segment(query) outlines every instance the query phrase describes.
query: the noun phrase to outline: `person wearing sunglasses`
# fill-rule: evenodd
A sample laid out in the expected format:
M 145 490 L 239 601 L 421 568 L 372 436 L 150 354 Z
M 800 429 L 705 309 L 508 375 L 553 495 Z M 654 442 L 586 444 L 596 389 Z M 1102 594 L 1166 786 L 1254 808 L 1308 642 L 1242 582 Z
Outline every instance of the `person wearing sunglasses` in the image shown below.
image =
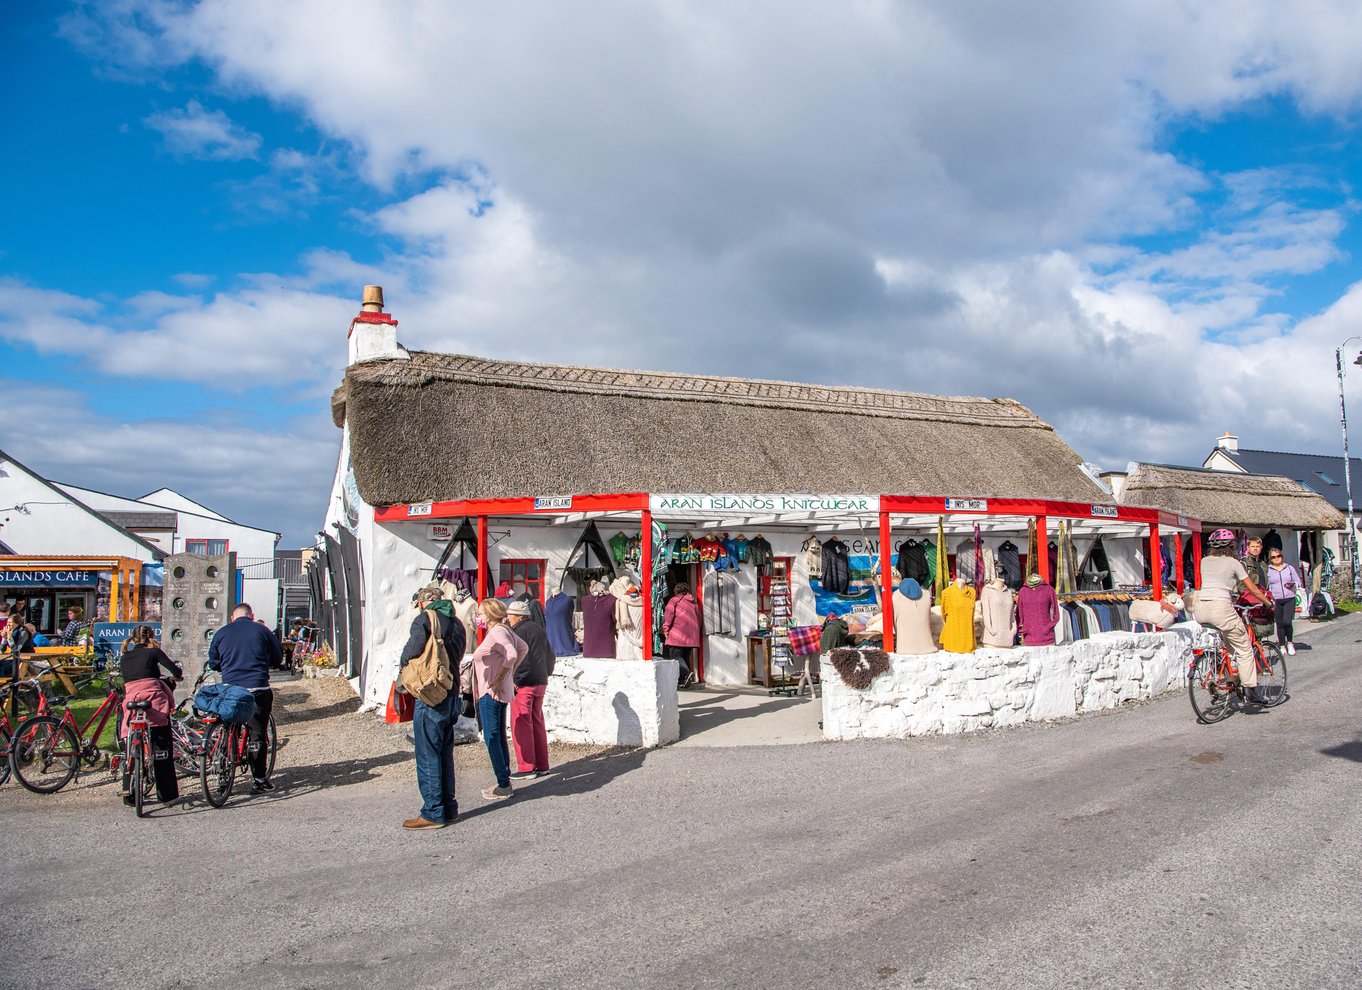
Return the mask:
M 1295 655 L 1293 623 L 1296 605 L 1296 590 L 1303 584 L 1295 566 L 1285 564 L 1282 551 L 1274 549 L 1269 552 L 1267 583 L 1268 590 L 1274 602 L 1274 615 L 1277 641 L 1286 654 Z

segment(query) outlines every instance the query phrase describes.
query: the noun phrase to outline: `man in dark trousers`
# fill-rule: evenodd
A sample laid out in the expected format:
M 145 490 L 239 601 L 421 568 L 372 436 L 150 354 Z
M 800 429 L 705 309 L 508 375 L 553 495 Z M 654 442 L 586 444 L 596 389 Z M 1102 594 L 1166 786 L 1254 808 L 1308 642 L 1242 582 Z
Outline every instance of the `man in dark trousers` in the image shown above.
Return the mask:
M 510 777 L 517 780 L 531 779 L 549 773 L 548 744 L 543 709 L 545 692 L 556 658 L 543 626 L 534 620 L 529 604 L 523 601 L 515 601 L 508 607 L 507 622 L 528 647 L 525 657 L 513 673 L 515 693 L 511 708 L 511 731 L 518 769 Z
M 439 829 L 456 822 L 458 810 L 455 789 L 455 772 L 453 759 L 454 727 L 458 712 L 458 667 L 465 651 L 465 632 L 462 622 L 455 619 L 452 602 L 445 600 L 440 584 L 432 583 L 421 588 L 413 597 L 413 605 L 418 611 L 411 624 L 409 638 L 400 658 L 400 668 L 423 653 L 431 636 L 439 636 L 443 641 L 456 684 L 440 704 L 431 706 L 416 698 L 413 722 L 413 732 L 418 786 L 423 802 L 420 815 L 402 822 L 407 830 Z
M 254 781 L 253 788 L 256 793 L 270 791 L 268 725 L 274 698 L 270 680 L 270 668 L 279 665 L 282 658 L 281 647 L 270 630 L 256 622 L 250 605 L 243 603 L 236 606 L 232 613 L 232 622 L 217 631 L 210 644 L 207 668 L 221 672 L 222 683 L 249 690 L 254 696 L 257 704 L 256 714 L 249 723 L 249 750 Z

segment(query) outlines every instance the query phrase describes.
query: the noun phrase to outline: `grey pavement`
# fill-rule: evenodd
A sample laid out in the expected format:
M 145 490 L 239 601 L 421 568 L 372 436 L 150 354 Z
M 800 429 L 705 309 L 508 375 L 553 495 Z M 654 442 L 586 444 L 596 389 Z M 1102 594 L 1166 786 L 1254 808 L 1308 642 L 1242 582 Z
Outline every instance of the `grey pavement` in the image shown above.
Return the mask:
M 734 748 L 678 748 L 583 759 L 490 808 L 477 795 L 486 771 L 464 774 L 461 822 L 440 832 L 407 834 L 397 825 L 413 808 L 410 778 L 379 773 L 327 788 L 325 771 L 281 771 L 279 796 L 135 820 L 112 805 L 45 802 L 7 786 L 0 793 L 0 825 L 9 847 L 1 872 L 4 985 L 18 987 L 783 987 L 1361 987 L 1362 743 L 1362 619 L 1350 617 L 1309 631 L 1310 646 L 1289 660 L 1291 700 L 1269 713 L 1241 713 L 1216 726 L 1196 725 L 1185 694 L 1059 724 L 946 739 Z

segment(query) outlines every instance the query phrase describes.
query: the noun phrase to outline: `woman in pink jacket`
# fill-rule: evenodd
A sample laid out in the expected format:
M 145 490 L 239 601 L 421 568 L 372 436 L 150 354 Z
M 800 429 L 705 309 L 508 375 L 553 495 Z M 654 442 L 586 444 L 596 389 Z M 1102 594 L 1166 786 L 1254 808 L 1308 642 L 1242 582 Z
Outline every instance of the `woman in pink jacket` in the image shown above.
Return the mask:
M 506 724 L 508 707 L 514 697 L 513 672 L 526 655 L 528 647 L 506 624 L 507 605 L 498 599 L 488 597 L 479 604 L 478 611 L 486 627 L 484 639 L 474 652 L 472 663 L 473 694 L 478 710 L 483 736 L 497 784 L 481 792 L 486 800 L 508 799 L 513 796 L 510 778 L 510 763 Z
M 692 651 L 699 646 L 702 627 L 701 607 L 686 582 L 678 582 L 675 586 L 673 595 L 664 608 L 663 631 L 667 657 L 678 660 L 680 667 L 679 682 L 683 687 L 688 681 L 691 669 L 690 656 Z

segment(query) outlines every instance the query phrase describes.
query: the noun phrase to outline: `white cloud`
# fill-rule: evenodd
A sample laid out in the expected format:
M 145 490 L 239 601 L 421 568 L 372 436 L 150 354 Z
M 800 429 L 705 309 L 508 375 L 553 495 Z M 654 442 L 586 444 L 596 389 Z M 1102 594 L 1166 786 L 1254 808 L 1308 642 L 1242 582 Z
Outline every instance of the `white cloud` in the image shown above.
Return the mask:
M 279 428 L 255 428 L 232 416 L 208 422 L 185 422 L 167 409 L 163 415 L 133 423 L 93 411 L 78 392 L 62 387 L 0 378 L 0 386 L 9 401 L 26 408 L 43 410 L 43 428 L 0 437 L 0 447 L 46 477 L 137 498 L 152 487 L 170 486 L 240 522 L 282 532 L 282 548 L 310 545 L 324 514 L 328 491 L 325 485 L 299 485 L 298 478 L 325 478 L 334 473 L 339 441 L 329 417 L 312 416 L 283 423 Z
M 335 378 L 361 282 L 383 283 L 407 344 L 522 358 L 787 377 L 936 391 L 1014 395 L 1053 421 L 1086 456 L 1119 464 L 1130 456 L 1194 459 L 1228 425 L 1251 444 L 1326 442 L 1333 425 L 1317 375 L 1356 293 L 1301 324 L 1271 308 L 1288 280 L 1335 263 L 1351 206 L 1323 172 L 1290 166 L 1211 176 L 1164 149 L 1166 133 L 1283 95 L 1311 113 L 1354 114 L 1362 92 L 1362 16 L 1345 3 L 1313 0 L 1306 11 L 1263 0 L 1121 0 L 1033 5 L 866 1 L 819 5 L 596 2 L 587 8 L 545 2 L 508 5 L 221 0 L 182 4 L 120 1 L 70 18 L 67 35 L 136 67 L 200 60 L 226 91 L 263 95 L 344 144 L 375 187 L 393 190 L 414 174 L 456 176 L 365 217 L 386 247 L 377 259 L 355 258 L 324 243 L 301 260 L 299 274 L 262 277 L 127 328 L 90 309 L 42 305 L 0 332 L 36 343 L 44 330 L 88 330 L 88 349 L 111 369 L 156 359 L 197 381 L 279 380 L 280 367 Z M 296 152 L 275 152 L 270 171 L 282 205 L 325 192 L 327 166 Z M 1280 380 L 1299 392 L 1269 420 L 1251 398 Z M 1155 250 L 1135 245 L 1150 234 L 1173 239 Z
M 234 122 L 221 110 L 206 110 L 197 100 L 192 100 L 183 108 L 157 112 L 145 118 L 144 124 L 162 134 L 167 150 L 179 156 L 202 159 L 223 160 L 253 159 L 258 156 L 262 142 L 261 136 L 246 129 Z

